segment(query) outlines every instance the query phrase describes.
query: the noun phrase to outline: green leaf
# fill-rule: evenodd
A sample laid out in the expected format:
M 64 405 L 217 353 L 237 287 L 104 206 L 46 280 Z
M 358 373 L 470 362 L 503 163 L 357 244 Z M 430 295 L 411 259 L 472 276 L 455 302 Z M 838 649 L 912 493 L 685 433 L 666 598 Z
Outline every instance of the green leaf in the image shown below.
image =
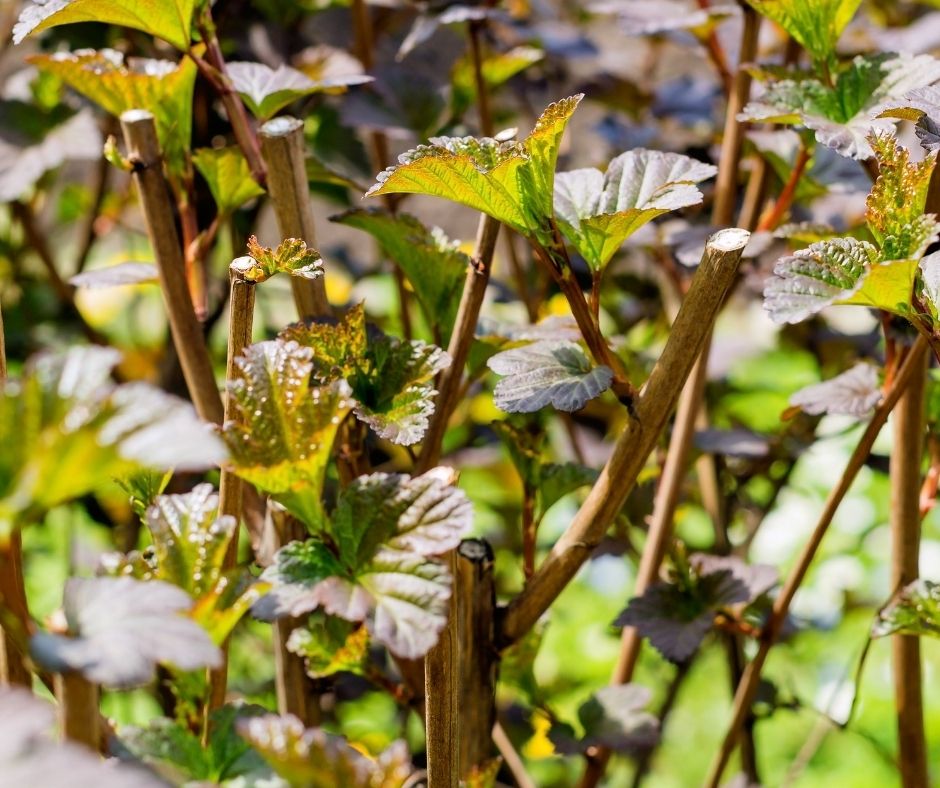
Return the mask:
M 871 158 L 874 154 L 868 139 L 870 133 L 886 133 L 893 130 L 895 113 L 887 112 L 886 108 L 905 103 L 904 97 L 908 92 L 940 80 L 940 61 L 926 55 L 880 55 L 855 57 L 836 77 L 831 87 L 813 78 L 796 78 L 796 74 L 771 84 L 763 95 L 746 106 L 738 119 L 793 124 L 799 123 L 814 131 L 818 142 L 836 150 L 841 155 L 862 160 Z
M 84 22 L 98 22 L 123 26 L 142 31 L 164 39 L 182 52 L 190 47 L 190 34 L 192 18 L 196 0 L 32 0 L 21 12 L 13 31 L 13 42 L 18 45 L 27 35 L 60 25 Z
M 355 209 L 331 218 L 332 221 L 361 229 L 375 237 L 385 253 L 403 272 L 412 286 L 428 325 L 439 328 L 443 343 L 448 343 L 453 327 L 466 273 L 471 262 L 469 256 L 460 251 L 459 242 L 450 241 L 439 228 L 429 229 L 413 216 L 401 213 L 396 214 L 380 209 Z
M 597 470 L 575 463 L 548 463 L 541 466 L 539 474 L 538 498 L 540 519 L 548 509 L 566 495 L 580 488 L 591 485 L 596 481 L 598 474 Z
M 372 427 L 379 436 L 398 444 L 409 445 L 421 440 L 427 428 L 430 416 L 434 411 L 433 377 L 450 363 L 450 357 L 438 347 L 419 341 L 402 341 L 378 331 L 366 331 L 364 311 L 360 305 L 351 309 L 339 323 L 327 320 L 315 320 L 290 326 L 279 334 L 282 339 L 294 341 L 314 351 L 314 381 L 322 385 L 345 378 L 356 401 L 354 412 L 357 418 Z
M 339 672 L 364 673 L 368 658 L 369 633 L 365 626 L 336 617 L 316 612 L 308 620 L 305 626 L 294 629 L 287 642 L 288 651 L 304 658 L 306 673 L 313 678 L 323 678 Z
M 231 452 L 232 469 L 240 476 L 274 497 L 311 528 L 319 528 L 323 515 L 320 498 L 327 465 L 338 426 L 351 406 L 348 387 L 340 381 L 327 386 L 310 387 L 313 351 L 290 341 L 276 340 L 251 345 L 236 361 L 237 377 L 228 383 L 228 391 L 233 400 L 233 418 L 222 427 L 222 435 Z
M 0 453 L 0 536 L 25 512 L 35 508 L 43 510 L 81 496 L 117 478 L 144 468 L 190 470 L 204 470 L 225 460 L 225 447 L 197 417 L 191 405 L 140 382 L 115 386 L 109 377 L 121 354 L 101 347 L 74 347 L 63 353 L 38 355 L 27 364 L 22 380 L 10 380 L 0 391 L 0 442 L 6 449 Z
M 804 47 L 813 59 L 820 63 L 827 63 L 833 58 L 837 41 L 842 32 L 851 20 L 860 5 L 860 0 L 747 0 L 750 5 L 761 14 L 776 22 Z
M 251 199 L 264 195 L 264 190 L 253 178 L 248 163 L 240 149 L 234 146 L 222 148 L 199 148 L 192 153 L 192 162 L 207 183 L 220 213 L 224 215 L 231 214 Z
M 226 68 L 234 89 L 241 95 L 250 111 L 261 121 L 269 119 L 286 106 L 303 97 L 318 92 L 334 90 L 338 88 L 372 81 L 371 77 L 360 74 L 352 74 L 339 78 L 335 77 L 322 82 L 313 80 L 304 72 L 283 64 L 274 69 L 261 63 L 236 61 L 227 63 Z
M 71 578 L 65 583 L 64 610 L 69 635 L 39 633 L 31 639 L 31 653 L 39 663 L 54 671 L 78 670 L 89 680 L 109 687 L 124 688 L 145 684 L 154 677 L 156 663 L 169 664 L 184 670 L 219 666 L 222 655 L 200 626 L 184 614 L 192 607 L 192 600 L 183 590 L 162 581 L 143 582 L 127 577 L 117 578 L 101 577 L 91 579 Z
M 99 51 L 87 50 L 51 55 L 34 55 L 27 59 L 41 70 L 56 75 L 71 87 L 115 117 L 130 109 L 144 109 L 153 113 L 162 150 L 171 172 L 179 174 L 183 171 L 191 140 L 193 92 L 197 66 L 186 56 L 178 63 L 165 60 L 130 59 L 125 62 L 123 54 L 109 48 Z
M 522 142 L 500 142 L 491 138 L 433 138 L 429 145 L 423 145 L 399 156 L 399 164 L 382 172 L 366 196 L 396 193 L 417 193 L 446 198 L 487 214 L 527 236 L 550 241 L 548 221 L 552 215 L 552 202 L 554 172 L 561 136 L 572 114 L 582 98 L 581 94 L 553 103 L 543 112 L 529 136 Z
M 876 638 L 894 634 L 940 637 L 940 584 L 920 579 L 903 588 L 879 614 L 872 627 L 872 636 Z
M 302 722 L 292 715 L 270 714 L 241 720 L 237 724 L 237 730 L 289 785 L 311 788 L 326 788 L 330 786 L 342 786 L 346 788 L 391 788 L 404 785 L 412 770 L 405 742 L 395 742 L 374 760 L 360 753 L 339 736 L 329 734 L 319 728 L 305 729 Z
M 237 520 L 230 515 L 218 516 L 219 497 L 210 484 L 199 484 L 189 493 L 177 495 L 160 495 L 146 511 L 145 522 L 152 535 L 158 578 L 178 586 L 196 599 L 214 588 L 222 574 L 225 554 L 237 528 Z
M 465 494 L 452 486 L 453 471 L 438 467 L 416 478 L 379 473 L 359 478 L 341 492 L 328 535 L 286 545 L 275 556 L 275 561 L 261 576 L 272 585 L 272 592 L 255 607 L 255 614 L 265 619 L 301 615 L 317 608 L 350 621 L 366 621 L 372 636 L 397 656 L 411 659 L 423 656 L 435 643 L 446 622 L 451 583 L 450 573 L 433 557 L 455 547 L 471 526 L 472 508 Z
M 717 171 L 715 167 L 679 154 L 639 149 L 621 154 L 611 161 L 605 174 L 592 168 L 558 174 L 555 185 L 554 210 L 562 230 L 595 272 L 602 270 L 627 238 L 644 224 L 664 213 L 701 202 L 702 194 L 693 184 L 714 176 Z
M 613 373 L 608 366 L 595 366 L 577 343 L 565 341 L 542 341 L 498 353 L 486 361 L 489 368 L 503 377 L 494 388 L 494 401 L 497 407 L 509 412 L 534 412 L 548 405 L 563 411 L 575 411 L 583 407 L 587 401 L 598 396 L 609 387 Z
M 879 175 L 866 201 L 866 219 L 870 230 L 881 248 L 882 260 L 896 260 L 921 257 L 930 243 L 936 240 L 940 226 L 933 215 L 925 216 L 924 211 L 936 154 L 928 155 L 922 162 L 910 162 L 908 150 L 897 144 L 892 135 L 872 135 L 870 142 L 879 163 Z
M 242 272 L 245 279 L 255 282 L 262 282 L 278 273 L 285 273 L 305 279 L 316 279 L 323 275 L 322 262 L 319 252 L 308 247 L 303 240 L 293 238 L 285 240 L 275 249 L 263 247 L 259 244 L 256 237 L 252 235 L 248 240 L 248 254 L 257 264 Z
M 764 285 L 764 309 L 768 311 L 772 320 L 778 323 L 797 323 L 807 319 L 831 304 L 848 302 L 860 293 L 863 284 L 871 272 L 877 268 L 886 273 L 895 266 L 879 266 L 877 249 L 867 242 L 846 238 L 817 242 L 777 261 L 773 276 Z M 897 300 L 884 306 L 894 309 Z

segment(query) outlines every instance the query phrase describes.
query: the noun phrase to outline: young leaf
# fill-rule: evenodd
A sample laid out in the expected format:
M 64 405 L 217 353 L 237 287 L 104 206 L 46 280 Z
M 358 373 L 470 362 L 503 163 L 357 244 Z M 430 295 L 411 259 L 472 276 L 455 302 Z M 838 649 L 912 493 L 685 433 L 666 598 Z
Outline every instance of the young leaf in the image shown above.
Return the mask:
M 872 627 L 872 637 L 880 637 L 895 634 L 940 637 L 940 584 L 921 579 L 904 587 L 879 614 Z
M 453 472 L 439 467 L 417 478 L 379 473 L 361 477 L 342 491 L 329 530 L 329 543 L 318 537 L 286 545 L 276 554 L 274 563 L 261 576 L 272 585 L 272 592 L 254 608 L 256 615 L 265 618 L 301 615 L 317 608 L 350 621 L 366 621 L 372 636 L 398 656 L 411 659 L 423 656 L 436 641 L 446 622 L 451 579 L 446 567 L 431 558 L 456 546 L 471 524 L 472 507 L 463 492 L 450 486 Z
M 99 756 L 83 746 L 66 741 L 55 741 L 52 736 L 55 713 L 53 706 L 24 689 L 3 686 L 0 690 L 0 772 L 4 786 L 67 786 L 78 788 L 165 788 L 165 783 L 147 771 L 124 763 L 104 763 Z
M 242 273 L 247 280 L 255 282 L 262 282 L 278 273 L 286 273 L 306 279 L 315 279 L 323 275 L 322 259 L 316 250 L 308 248 L 303 239 L 286 239 L 274 250 L 261 246 L 253 234 L 248 241 L 249 256 L 258 264 Z
M 578 717 L 585 734 L 579 739 L 574 738 L 569 725 L 556 725 L 552 727 L 549 736 L 557 751 L 563 754 L 580 754 L 593 747 L 605 747 L 617 752 L 635 752 L 647 749 L 655 744 L 659 736 L 659 724 L 657 718 L 646 710 L 653 694 L 645 687 L 634 684 L 623 684 L 606 687 L 600 690 L 579 707 Z
M 503 143 L 491 138 L 434 138 L 429 143 L 399 156 L 399 164 L 382 172 L 366 196 L 396 193 L 417 193 L 446 198 L 487 214 L 529 237 L 542 237 L 550 231 L 545 225 L 551 216 L 554 172 L 561 136 L 572 114 L 582 98 L 580 94 L 552 104 L 544 111 L 530 135 L 521 143 Z
M 18 45 L 27 35 L 60 25 L 84 22 L 98 22 L 124 26 L 160 37 L 180 50 L 185 51 L 189 48 L 191 23 L 196 0 L 32 0 L 23 9 L 13 30 L 13 42 Z
M 352 747 L 341 737 L 329 734 L 321 729 L 305 729 L 302 722 L 292 715 L 269 714 L 238 720 L 237 730 L 268 763 L 274 771 L 290 785 L 303 786 L 343 786 L 347 788 L 369 788 L 398 786 L 404 784 L 412 770 L 405 742 L 395 742 L 374 761 Z
M 565 341 L 541 341 L 495 354 L 487 362 L 489 368 L 503 377 L 494 388 L 494 400 L 497 407 L 509 412 L 534 412 L 548 405 L 564 411 L 577 411 L 608 388 L 613 377 L 612 370 L 606 366 L 594 366 L 579 344 Z
M 183 171 L 191 140 L 192 106 L 196 67 L 192 60 L 185 57 L 178 63 L 165 60 L 125 59 L 122 53 L 109 49 L 99 50 L 81 50 L 71 53 L 31 56 L 28 60 L 41 70 L 56 75 L 71 87 L 115 117 L 130 109 L 145 109 L 153 113 L 162 150 L 172 172 L 179 173 Z
M 395 214 L 379 209 L 355 209 L 331 218 L 332 221 L 361 229 L 375 237 L 385 253 L 404 273 L 412 286 L 428 325 L 439 328 L 444 344 L 449 340 L 468 267 L 471 263 L 469 256 L 460 251 L 458 242 L 449 240 L 438 228 L 428 229 L 415 217 L 402 213 Z
M 282 340 L 294 341 L 314 351 L 314 381 L 322 385 L 345 378 L 357 403 L 354 412 L 358 419 L 368 424 L 382 437 L 395 443 L 409 445 L 422 439 L 434 410 L 434 392 L 432 381 L 437 372 L 449 365 L 450 357 L 438 347 L 419 341 L 402 341 L 378 331 L 367 331 L 363 307 L 357 304 L 338 322 L 324 320 L 293 324 L 279 334 Z
M 860 0 L 748 0 L 749 4 L 761 14 L 776 22 L 788 32 L 794 39 L 802 45 L 817 63 L 827 63 L 832 59 L 839 36 L 851 20 L 860 4 Z
M 158 577 L 183 589 L 196 599 L 211 590 L 221 577 L 224 556 L 237 527 L 237 520 L 230 515 L 218 516 L 219 498 L 210 484 L 200 484 L 187 494 L 158 496 L 155 502 L 146 510 L 145 521 L 152 535 Z
M 778 323 L 797 323 L 807 319 L 833 303 L 846 302 L 859 292 L 866 277 L 878 261 L 878 251 L 870 243 L 849 238 L 817 242 L 777 261 L 773 275 L 764 285 L 764 309 L 768 311 L 772 320 Z
M 880 246 L 882 260 L 896 260 L 920 257 L 930 243 L 937 239 L 938 223 L 933 215 L 923 214 L 936 155 L 928 155 L 922 162 L 910 162 L 908 149 L 899 146 L 892 135 L 872 135 L 870 142 L 879 163 L 879 175 L 866 201 L 866 217 L 869 228 Z
M 861 418 L 866 416 L 882 398 L 877 367 L 863 362 L 857 364 L 847 371 L 829 380 L 803 388 L 791 396 L 790 404 L 811 415 L 830 414 L 843 414 Z
M 223 148 L 199 148 L 192 153 L 192 162 L 205 180 L 221 214 L 227 215 L 232 213 L 250 200 L 265 194 L 264 190 L 253 178 L 247 161 L 239 148 L 235 147 Z
M 156 664 L 169 664 L 184 670 L 219 666 L 221 654 L 203 630 L 184 614 L 192 607 L 192 600 L 184 591 L 161 581 L 142 582 L 129 578 L 101 578 L 90 579 L 70 578 L 66 583 L 63 606 L 68 628 L 68 635 L 40 633 L 31 638 L 31 651 L 36 660 L 53 671 L 78 670 L 89 680 L 109 687 L 124 688 L 145 684 L 153 678 Z
M 228 384 L 229 395 L 233 398 L 233 419 L 223 426 L 222 435 L 231 452 L 233 471 L 275 497 L 310 527 L 316 527 L 322 520 L 321 490 L 333 442 L 340 423 L 351 406 L 348 386 L 342 381 L 319 387 L 310 387 L 313 351 L 290 341 L 274 340 L 251 345 L 236 361 L 237 377 Z
M 605 174 L 592 168 L 558 174 L 555 184 L 554 210 L 562 230 L 593 270 L 602 270 L 627 238 L 644 224 L 664 213 L 701 202 L 702 195 L 694 184 L 711 177 L 717 172 L 715 167 L 679 154 L 637 149 L 622 154 L 611 161 Z
M 874 56 L 858 56 L 838 75 L 831 87 L 813 78 L 786 78 L 771 84 L 763 95 L 747 105 L 739 117 L 743 120 L 785 123 L 800 123 L 815 131 L 817 141 L 848 157 L 863 160 L 871 158 L 873 153 L 868 137 L 872 132 L 885 133 L 893 130 L 894 122 L 888 118 L 885 109 L 903 103 L 903 97 L 910 91 L 940 80 L 940 62 L 927 55 L 905 55 L 881 54 Z
M 352 74 L 322 82 L 314 81 L 304 72 L 283 64 L 274 69 L 262 63 L 236 61 L 227 63 L 227 72 L 234 88 L 242 97 L 250 111 L 261 121 L 269 119 L 286 106 L 301 98 L 316 92 L 327 91 L 346 86 L 366 83 L 372 81 L 372 77 L 360 74 Z

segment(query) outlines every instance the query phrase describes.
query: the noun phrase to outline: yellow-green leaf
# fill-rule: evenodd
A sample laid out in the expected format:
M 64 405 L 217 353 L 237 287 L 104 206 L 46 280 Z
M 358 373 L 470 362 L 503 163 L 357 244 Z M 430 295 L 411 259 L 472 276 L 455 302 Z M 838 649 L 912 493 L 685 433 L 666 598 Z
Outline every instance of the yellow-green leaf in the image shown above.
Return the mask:
M 861 0 L 748 0 L 749 4 L 762 15 L 776 22 L 804 47 L 816 62 L 827 62 L 833 54 L 839 37 L 858 9 Z
M 192 157 L 193 164 L 207 182 L 220 213 L 229 215 L 248 201 L 265 193 L 253 177 L 247 161 L 239 148 L 234 146 L 219 149 L 211 148 L 201 148 L 193 152 Z

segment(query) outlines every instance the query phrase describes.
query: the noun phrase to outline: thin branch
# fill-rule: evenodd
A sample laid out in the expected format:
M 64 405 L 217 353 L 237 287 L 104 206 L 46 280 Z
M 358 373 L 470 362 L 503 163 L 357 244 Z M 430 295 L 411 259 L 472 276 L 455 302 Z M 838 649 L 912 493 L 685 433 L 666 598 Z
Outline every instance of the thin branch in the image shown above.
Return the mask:
M 906 358 L 892 386 L 877 409 L 850 457 L 838 484 L 830 493 L 814 530 L 802 550 L 774 604 L 763 630 L 759 650 L 747 667 L 735 693 L 731 720 L 723 741 L 710 767 L 705 786 L 716 788 L 735 748 L 738 736 L 748 714 L 759 684 L 760 675 L 770 650 L 776 641 L 789 610 L 790 605 L 809 568 L 835 514 L 855 478 L 867 459 L 873 445 L 893 408 L 924 360 L 928 345 L 924 338 L 919 337 Z
M 757 231 L 772 231 L 779 225 L 789 209 L 795 196 L 797 187 L 811 156 L 809 149 L 801 143 L 796 160 L 785 184 L 773 206 L 761 218 L 757 227 Z
M 501 629 L 501 643 L 512 643 L 525 634 L 571 580 L 599 543 L 621 508 L 676 405 L 680 392 L 705 341 L 718 311 L 736 275 L 741 255 L 749 237 L 747 232 L 736 228 L 719 231 L 710 238 L 688 294 L 678 315 L 663 353 L 636 401 L 635 413 L 630 418 L 599 478 L 565 534 L 561 537 L 531 580 L 506 610 Z
M 304 240 L 310 248 L 317 248 L 315 225 L 306 173 L 303 121 L 285 116 L 267 122 L 261 128 L 261 148 L 268 173 L 268 190 L 274 206 L 278 227 L 282 238 L 296 238 Z M 326 295 L 324 276 L 311 280 L 300 277 L 291 277 L 291 286 L 300 318 L 329 316 L 331 312 Z
M 523 760 L 513 745 L 509 737 L 499 722 L 493 726 L 492 736 L 494 743 L 517 784 L 518 788 L 536 788 L 536 784 L 526 771 Z
M 222 403 L 202 329 L 196 317 L 186 280 L 183 253 L 176 227 L 172 205 L 162 169 L 162 161 L 153 114 L 143 110 L 131 110 L 120 117 L 129 159 L 133 162 L 133 175 L 143 209 L 149 238 L 153 249 L 173 340 L 192 401 L 200 418 L 213 423 L 221 423 L 223 415 Z

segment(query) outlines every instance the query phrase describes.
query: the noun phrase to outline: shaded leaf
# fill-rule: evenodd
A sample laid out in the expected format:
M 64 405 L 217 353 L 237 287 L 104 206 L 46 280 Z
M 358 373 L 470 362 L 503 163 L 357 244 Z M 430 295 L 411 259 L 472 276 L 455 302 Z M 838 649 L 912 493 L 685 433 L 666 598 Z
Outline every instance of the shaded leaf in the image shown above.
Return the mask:
M 624 153 L 612 160 L 605 174 L 591 168 L 557 174 L 553 206 L 561 229 L 595 271 L 603 269 L 627 237 L 652 219 L 667 212 L 701 202 L 702 195 L 694 184 L 711 177 L 717 172 L 715 167 L 679 154 L 639 149 Z
M 82 272 L 71 277 L 69 281 L 73 286 L 81 288 L 103 288 L 156 282 L 158 275 L 156 267 L 153 263 L 135 262 L 125 262 L 103 268 Z
M 746 429 L 732 429 L 726 430 L 711 429 L 696 431 L 694 438 L 695 446 L 700 450 L 707 453 L 735 457 L 755 458 L 768 456 L 770 449 L 768 439 L 764 436 Z
M 178 49 L 185 51 L 189 48 L 191 23 L 196 0 L 32 0 L 23 9 L 13 30 L 14 44 L 20 43 L 26 36 L 55 26 L 83 22 L 99 22 L 123 26 L 142 31 L 164 39 Z
M 860 0 L 748 0 L 749 4 L 761 14 L 776 22 L 804 47 L 814 60 L 821 62 L 827 62 L 833 57 L 839 36 L 851 20 L 860 4 Z
M 253 178 L 249 165 L 240 149 L 235 147 L 201 148 L 192 152 L 192 162 L 205 180 L 221 214 L 230 214 L 252 199 L 265 194 L 264 190 Z
M 306 279 L 316 279 L 323 275 L 322 260 L 318 251 L 307 247 L 303 240 L 293 238 L 282 241 L 276 249 L 262 247 L 253 234 L 248 240 L 248 255 L 258 264 L 242 272 L 245 279 L 255 282 L 262 282 L 278 273 L 286 273 Z
M 530 237 L 547 237 L 546 219 L 552 215 L 551 204 L 555 166 L 561 137 L 570 118 L 583 96 L 577 95 L 550 105 L 539 118 L 534 129 L 524 141 L 503 143 L 491 138 L 434 138 L 429 145 L 423 145 L 399 156 L 399 164 L 379 174 L 376 184 L 367 192 L 367 196 L 394 193 L 418 193 L 441 197 L 463 204 L 489 215 Z
M 31 652 L 37 661 L 54 671 L 79 670 L 88 680 L 111 687 L 125 688 L 147 683 L 154 677 L 156 663 L 173 665 L 183 670 L 219 666 L 222 656 L 201 628 L 184 614 L 193 606 L 190 597 L 180 589 L 160 581 L 142 582 L 129 578 L 101 578 L 89 579 L 71 578 L 65 583 L 64 610 L 69 635 L 41 633 L 31 638 Z
M 596 481 L 598 474 L 597 470 L 575 463 L 549 463 L 541 465 L 539 470 L 538 491 L 538 500 L 540 516 L 544 516 L 545 512 L 559 500 L 566 495 L 580 488 L 591 485 Z
M 791 396 L 790 405 L 799 407 L 805 412 L 812 415 L 829 414 L 843 414 L 860 418 L 869 414 L 882 398 L 878 370 L 874 365 L 862 362 L 833 378 L 818 384 L 805 387 Z
M 605 747 L 617 752 L 636 752 L 648 749 L 655 744 L 659 737 L 659 724 L 657 718 L 646 710 L 653 694 L 645 687 L 633 683 L 610 686 L 601 689 L 579 707 L 578 717 L 585 734 L 578 740 L 572 741 L 570 733 L 560 726 L 553 727 L 549 735 L 557 750 L 563 754 L 573 754 L 582 753 L 593 747 Z
M 41 70 L 56 75 L 71 87 L 115 117 L 130 109 L 144 109 L 153 113 L 162 152 L 172 172 L 183 173 L 191 139 L 192 106 L 196 67 L 192 60 L 185 57 L 178 63 L 165 60 L 131 58 L 125 61 L 123 54 L 111 49 L 31 56 L 28 60 Z
M 321 729 L 305 729 L 302 722 L 292 715 L 269 715 L 238 720 L 237 730 L 280 776 L 290 784 L 315 788 L 342 786 L 350 788 L 390 788 L 403 784 L 412 770 L 405 742 L 395 742 L 374 761 L 352 747 L 341 737 L 329 734 Z
M 745 590 L 745 597 L 737 601 L 749 603 L 771 590 L 778 582 L 779 576 L 775 567 L 765 564 L 749 564 L 737 556 L 722 556 L 704 553 L 694 553 L 689 557 L 691 566 L 700 578 L 724 572 L 728 572 L 734 579 L 742 584 Z
M 496 406 L 509 412 L 534 412 L 548 405 L 564 411 L 574 411 L 583 407 L 587 401 L 596 397 L 609 387 L 614 374 L 606 365 L 594 366 L 580 346 L 572 342 L 559 342 L 546 340 L 501 352 L 491 357 L 487 363 L 490 369 L 503 377 L 494 388 L 494 399 Z
M 940 637 L 940 584 L 921 579 L 904 587 L 879 613 L 872 627 L 872 636 L 876 638 L 894 634 Z
M 439 228 L 428 229 L 415 217 L 402 213 L 393 214 L 380 209 L 357 209 L 332 217 L 331 221 L 359 228 L 375 237 L 385 253 L 404 273 L 412 286 L 428 325 L 439 328 L 443 343 L 448 342 L 453 327 L 467 269 L 471 262 L 469 256 L 460 251 L 459 242 L 450 241 Z

